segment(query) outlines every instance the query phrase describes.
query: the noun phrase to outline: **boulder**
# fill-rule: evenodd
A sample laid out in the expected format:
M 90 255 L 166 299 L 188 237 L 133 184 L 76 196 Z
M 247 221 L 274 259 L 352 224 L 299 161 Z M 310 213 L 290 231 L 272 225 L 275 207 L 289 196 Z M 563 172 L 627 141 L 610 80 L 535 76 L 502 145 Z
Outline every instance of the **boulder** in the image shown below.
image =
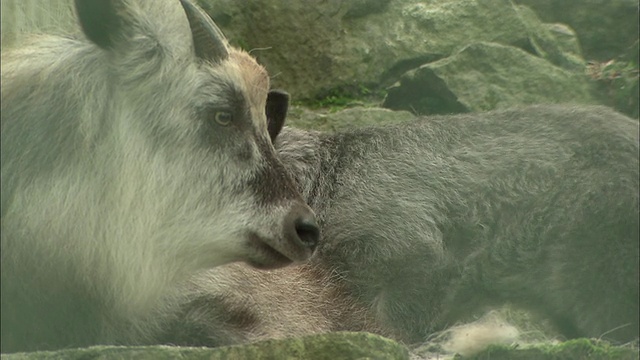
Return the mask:
M 3 354 L 2 358 L 6 360 L 52 360 L 56 359 L 83 360 L 118 360 L 123 359 L 154 360 L 175 359 L 194 360 L 198 359 L 207 360 L 239 359 L 254 360 L 281 359 L 321 360 L 374 359 L 408 360 L 409 356 L 407 348 L 393 341 L 380 336 L 366 333 L 340 332 L 330 333 L 294 338 L 275 340 L 268 340 L 245 345 L 214 348 L 198 348 L 163 346 L 143 346 L 129 347 L 107 346 L 97 346 L 86 348 L 27 353 L 9 354 Z
M 389 89 L 383 106 L 392 109 L 409 110 L 419 114 L 441 114 L 487 110 L 510 107 L 522 104 L 549 103 L 594 103 L 590 91 L 590 84 L 585 76 L 557 66 L 541 58 L 515 47 L 492 43 L 481 42 L 471 44 L 451 56 L 441 60 L 423 65 L 404 74 L 398 83 Z
M 639 23 L 638 0 L 513 0 L 517 3 L 531 7 L 545 23 L 565 23 L 575 30 L 587 59 L 592 60 L 605 61 L 626 53 L 629 48 L 638 41 Z
M 353 1 L 331 0 L 315 0 L 300 2 L 284 0 L 248 0 L 240 2 L 229 0 L 199 0 L 233 43 L 249 50 L 270 70 L 274 87 L 284 88 L 300 99 L 311 99 L 325 96 L 335 89 L 343 89 L 357 94 L 361 88 L 377 89 L 392 85 L 402 73 L 421 65 L 449 57 L 471 43 L 492 42 L 522 49 L 563 68 L 574 69 L 584 66 L 576 42 L 568 49 L 566 45 L 571 32 L 564 32 L 562 41 L 530 11 L 507 0 L 482 1 L 476 0 L 436 0 L 427 2 L 415 0 L 363 0 Z

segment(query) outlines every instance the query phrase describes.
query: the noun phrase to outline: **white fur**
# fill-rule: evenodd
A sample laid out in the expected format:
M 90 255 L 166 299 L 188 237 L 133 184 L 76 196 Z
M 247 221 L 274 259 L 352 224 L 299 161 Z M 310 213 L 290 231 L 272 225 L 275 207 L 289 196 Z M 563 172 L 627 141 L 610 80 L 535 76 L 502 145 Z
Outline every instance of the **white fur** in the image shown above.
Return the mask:
M 101 49 L 87 40 L 44 36 L 29 46 L 2 53 L 2 300 L 3 320 L 2 325 L 3 351 L 46 349 L 102 343 L 140 343 L 148 341 L 170 311 L 175 284 L 199 270 L 237 261 L 270 265 L 274 260 L 251 241 L 253 233 L 273 248 L 297 260 L 304 257 L 304 251 L 291 242 L 285 219 L 291 212 L 312 214 L 292 187 L 269 142 L 264 111 L 269 82 L 265 70 L 245 53 L 230 48 L 230 57 L 218 64 L 206 63 L 194 56 L 189 23 L 178 0 L 153 1 L 124 1 L 125 8 L 119 10 L 126 30 L 113 38 L 118 40 L 109 49 Z M 211 121 L 212 113 L 243 104 L 230 126 L 222 126 Z M 260 198 L 260 192 L 277 191 L 283 196 L 266 202 Z M 256 187 L 261 183 L 283 186 L 287 190 Z M 59 331 L 61 321 L 67 322 L 68 331 Z

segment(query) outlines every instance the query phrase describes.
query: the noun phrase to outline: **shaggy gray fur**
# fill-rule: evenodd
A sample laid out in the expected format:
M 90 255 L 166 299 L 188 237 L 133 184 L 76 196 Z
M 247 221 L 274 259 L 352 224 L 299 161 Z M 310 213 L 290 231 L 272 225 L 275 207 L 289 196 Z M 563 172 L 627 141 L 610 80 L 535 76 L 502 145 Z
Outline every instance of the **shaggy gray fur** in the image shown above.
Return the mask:
M 313 262 L 328 266 L 342 274 L 353 295 L 370 305 L 383 323 L 406 332 L 408 339 L 419 340 L 429 333 L 464 318 L 480 307 L 508 301 L 546 313 L 568 337 L 587 336 L 629 340 L 638 337 L 639 195 L 638 122 L 602 107 L 539 106 L 490 113 L 431 118 L 407 125 L 360 130 L 336 135 L 307 133 L 290 129 L 281 135 L 276 147 L 281 158 L 301 184 L 305 198 L 319 216 L 324 238 Z
M 370 330 L 410 343 L 423 342 L 429 335 L 506 302 L 537 312 L 552 321 L 566 338 L 584 336 L 626 341 L 638 338 L 639 194 L 638 122 L 603 107 L 547 105 L 485 113 L 425 118 L 412 123 L 329 134 L 285 128 L 276 140 L 276 149 L 319 219 L 324 238 L 308 266 L 282 269 L 276 277 L 238 266 L 218 268 L 193 281 L 191 300 L 168 338 L 194 345 L 218 345 L 264 338 L 334 330 Z M 308 313 L 308 323 L 296 314 Z

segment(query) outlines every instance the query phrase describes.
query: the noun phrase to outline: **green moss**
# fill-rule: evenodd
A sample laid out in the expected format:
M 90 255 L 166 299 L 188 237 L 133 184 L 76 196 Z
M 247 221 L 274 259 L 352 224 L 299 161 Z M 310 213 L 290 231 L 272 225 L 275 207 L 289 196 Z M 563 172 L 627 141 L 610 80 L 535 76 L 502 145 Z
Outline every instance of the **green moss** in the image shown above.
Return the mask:
M 216 348 L 202 348 L 159 346 L 136 346 L 130 347 L 108 346 L 98 346 L 86 348 L 27 353 L 3 354 L 1 359 L 12 360 L 52 360 L 63 359 L 86 360 L 118 360 L 122 359 L 157 360 L 182 359 L 187 360 L 217 360 L 240 359 L 265 360 L 269 359 L 332 360 L 371 359 L 410 360 L 407 348 L 394 341 L 374 334 L 350 332 L 336 332 L 332 333 L 312 335 L 296 338 L 267 340 L 249 344 Z
M 377 89 L 361 84 L 351 86 L 331 89 L 315 99 L 305 99 L 294 102 L 294 105 L 304 106 L 313 109 L 321 109 L 333 113 L 348 108 L 356 106 L 374 106 L 382 100 L 386 94 L 384 90 Z

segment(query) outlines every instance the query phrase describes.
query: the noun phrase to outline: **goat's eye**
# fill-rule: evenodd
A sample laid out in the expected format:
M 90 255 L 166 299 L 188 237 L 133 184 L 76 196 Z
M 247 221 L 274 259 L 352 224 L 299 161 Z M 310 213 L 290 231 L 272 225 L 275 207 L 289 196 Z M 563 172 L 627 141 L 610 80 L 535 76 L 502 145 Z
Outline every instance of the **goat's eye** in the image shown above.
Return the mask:
M 216 111 L 213 115 L 214 121 L 220 125 L 225 126 L 226 126 L 230 124 L 233 119 L 233 116 L 231 112 L 225 111 Z

